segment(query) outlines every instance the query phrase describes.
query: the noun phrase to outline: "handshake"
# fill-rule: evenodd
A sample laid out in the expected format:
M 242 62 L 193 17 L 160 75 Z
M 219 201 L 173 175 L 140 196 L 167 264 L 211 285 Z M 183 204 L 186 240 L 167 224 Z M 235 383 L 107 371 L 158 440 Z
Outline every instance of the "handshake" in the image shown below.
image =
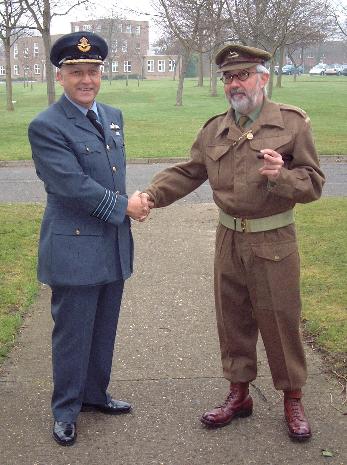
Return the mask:
M 154 202 L 150 198 L 148 194 L 140 191 L 135 191 L 132 195 L 128 200 L 128 205 L 126 213 L 131 218 L 140 222 L 142 222 L 146 219 L 149 214 L 151 209 L 154 208 Z

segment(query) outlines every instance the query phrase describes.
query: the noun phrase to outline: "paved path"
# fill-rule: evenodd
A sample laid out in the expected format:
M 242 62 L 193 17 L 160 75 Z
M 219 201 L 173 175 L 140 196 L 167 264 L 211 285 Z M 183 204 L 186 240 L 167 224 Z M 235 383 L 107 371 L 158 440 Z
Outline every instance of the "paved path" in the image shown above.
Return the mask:
M 0 202 L 45 202 L 45 192 L 42 184 L 38 179 L 31 163 L 26 162 L 22 165 L 18 163 L 11 164 L 0 167 Z M 327 179 L 323 193 L 324 196 L 347 196 L 347 167 L 346 158 L 341 162 L 335 162 L 330 158 L 326 157 L 320 162 Z M 137 189 L 143 189 L 148 185 L 154 174 L 160 171 L 170 165 L 167 163 L 149 163 L 145 164 L 137 163 L 129 163 L 127 169 L 127 182 L 128 192 L 131 193 Z M 180 203 L 191 203 L 212 202 L 211 188 L 207 182 L 195 191 L 184 199 Z
M 212 290 L 212 266 L 217 209 L 213 204 L 188 204 L 153 211 L 149 220 L 145 224 L 133 223 L 136 248 L 135 274 L 127 283 L 117 341 L 110 391 L 117 397 L 133 402 L 133 414 L 113 417 L 97 413 L 81 413 L 78 423 L 78 441 L 72 448 L 62 448 L 51 440 L 52 421 L 50 411 L 51 375 L 50 333 L 52 326 L 49 309 L 50 290 L 43 286 L 39 300 L 32 308 L 10 357 L 3 366 L 0 377 L 0 465 L 347 465 L 346 446 L 346 417 L 341 413 L 345 408 L 340 386 L 326 376 L 320 357 L 308 347 L 309 378 L 305 393 L 306 410 L 311 421 L 314 435 L 311 441 L 301 444 L 289 441 L 283 419 L 281 397 L 273 388 L 263 348 L 259 345 L 259 375 L 251 389 L 255 404 L 253 417 L 236 420 L 226 427 L 218 430 L 206 430 L 198 420 L 203 411 L 220 403 L 227 390 L 227 383 L 221 375 Z M 332 451 L 334 458 L 323 458 L 322 449 Z

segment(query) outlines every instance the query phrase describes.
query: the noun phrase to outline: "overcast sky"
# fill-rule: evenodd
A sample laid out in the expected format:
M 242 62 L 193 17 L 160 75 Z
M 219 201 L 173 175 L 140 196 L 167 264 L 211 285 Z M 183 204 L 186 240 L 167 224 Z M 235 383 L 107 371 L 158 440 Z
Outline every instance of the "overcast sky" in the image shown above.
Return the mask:
M 150 22 L 150 43 L 156 40 L 155 26 L 152 20 L 153 9 L 151 9 L 150 0 L 119 0 L 114 3 L 118 6 L 113 9 L 119 11 L 119 15 L 127 18 L 128 19 L 145 20 Z M 110 9 L 108 6 L 108 11 L 104 6 L 96 7 L 96 13 L 91 14 L 91 13 L 83 4 L 82 6 L 73 10 L 69 15 L 60 17 L 54 17 L 52 22 L 51 31 L 52 34 L 67 33 L 71 32 L 70 21 L 89 20 L 92 16 L 95 20 L 98 16 L 105 16 Z M 108 2 L 110 6 L 113 3 Z

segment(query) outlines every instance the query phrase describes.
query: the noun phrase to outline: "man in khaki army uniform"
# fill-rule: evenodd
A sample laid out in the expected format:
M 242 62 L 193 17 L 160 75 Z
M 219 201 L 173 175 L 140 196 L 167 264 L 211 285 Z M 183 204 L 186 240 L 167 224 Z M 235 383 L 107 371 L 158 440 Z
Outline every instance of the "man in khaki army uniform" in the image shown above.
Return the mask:
M 213 198 L 219 209 L 219 224 L 217 228 L 215 259 L 215 304 L 224 377 L 230 381 L 230 391 L 223 404 L 202 415 L 201 422 L 210 427 L 226 426 L 236 417 L 245 417 L 252 414 L 253 402 L 249 392 L 249 384 L 257 375 L 256 345 L 259 330 L 264 343 L 275 388 L 284 392 L 284 411 L 290 437 L 297 440 L 305 440 L 311 437 L 311 430 L 301 402 L 302 392 L 307 376 L 305 357 L 299 330 L 301 308 L 299 284 L 299 259 L 293 215 L 293 208 L 297 202 L 304 203 L 316 200 L 320 197 L 325 178 L 320 170 L 311 132 L 309 119 L 302 109 L 269 101 L 264 94 L 269 75 L 264 63 L 272 57 L 266 51 L 239 45 L 227 45 L 216 55 L 216 62 L 222 75 L 226 97 L 231 105 L 229 111 L 210 119 L 200 131 L 192 147 L 190 160 L 167 169 L 155 176 L 152 183 L 145 191 L 152 207 L 164 207 L 194 190 L 208 178 L 213 191 Z

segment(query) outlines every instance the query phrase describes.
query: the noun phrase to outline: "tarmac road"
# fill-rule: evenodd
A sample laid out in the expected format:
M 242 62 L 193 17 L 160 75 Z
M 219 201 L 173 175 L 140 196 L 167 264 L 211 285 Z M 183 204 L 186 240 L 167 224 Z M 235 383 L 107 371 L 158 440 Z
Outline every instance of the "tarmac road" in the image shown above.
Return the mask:
M 17 202 L 21 203 L 30 202 L 45 202 L 45 194 L 42 182 L 37 177 L 32 163 L 28 162 L 17 162 L 0 165 L 0 202 Z M 347 158 L 343 158 L 341 162 L 335 162 L 333 157 L 324 157 L 321 161 L 321 167 L 325 174 L 327 180 L 323 192 L 323 196 L 347 196 Z M 127 168 L 127 189 L 129 194 L 138 189 L 140 190 L 146 187 L 155 174 L 171 164 L 172 163 L 139 163 L 129 162 Z M 197 203 L 212 202 L 212 196 L 209 184 L 206 182 L 195 191 L 180 201 L 180 203 Z

